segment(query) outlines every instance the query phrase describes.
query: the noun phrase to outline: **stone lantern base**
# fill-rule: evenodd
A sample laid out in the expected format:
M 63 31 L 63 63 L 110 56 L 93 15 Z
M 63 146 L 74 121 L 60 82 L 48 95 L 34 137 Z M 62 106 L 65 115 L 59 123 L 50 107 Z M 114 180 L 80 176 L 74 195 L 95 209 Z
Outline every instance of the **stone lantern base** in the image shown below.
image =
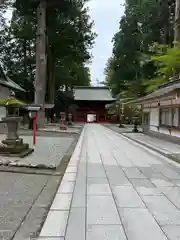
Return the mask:
M 117 126 L 120 128 L 125 128 L 125 126 L 121 123 Z
M 136 133 L 140 132 L 138 130 L 138 126 L 137 119 L 136 117 L 134 121 L 134 126 L 132 132 Z
M 68 120 L 67 124 L 68 126 L 72 126 L 73 125 L 72 118 L 72 114 L 70 113 L 68 113 Z
M 66 121 L 65 116 L 65 112 L 61 112 L 60 115 L 61 119 L 60 122 L 61 120 L 60 125 L 60 129 L 63 130 L 67 130 Z
M 65 125 L 61 125 L 60 128 L 60 130 L 67 130 L 67 126 Z
M 1 146 L 0 147 L 0 155 L 8 156 L 23 157 L 24 157 L 28 155 L 34 151 L 34 149 L 30 148 L 29 149 L 29 144 L 25 143 L 23 143 L 23 139 L 19 138 L 17 131 L 18 129 L 19 122 L 21 121 L 21 117 L 4 117 L 1 122 L 6 124 L 8 132 L 5 140 L 2 140 L 3 145 Z

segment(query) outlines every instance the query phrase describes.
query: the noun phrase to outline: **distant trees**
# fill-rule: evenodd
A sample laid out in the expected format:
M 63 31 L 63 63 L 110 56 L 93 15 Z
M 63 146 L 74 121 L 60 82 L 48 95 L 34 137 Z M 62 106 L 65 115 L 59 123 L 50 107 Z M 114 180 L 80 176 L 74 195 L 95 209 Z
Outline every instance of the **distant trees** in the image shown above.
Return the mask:
M 136 98 L 154 90 L 156 88 L 161 84 L 169 80 L 169 76 L 175 76 L 180 69 L 179 68 L 180 51 L 177 43 L 174 50 L 174 39 L 176 43 L 180 41 L 180 7 L 179 0 L 169 0 L 165 1 L 161 0 L 144 0 L 140 1 L 134 0 L 126 0 L 124 16 L 121 18 L 120 23 L 119 30 L 115 35 L 113 39 L 113 52 L 111 57 L 108 61 L 105 70 L 105 84 L 112 87 L 112 89 L 115 95 L 122 91 L 126 93 L 126 97 L 131 97 Z M 175 15 L 175 8 L 176 10 L 176 18 Z M 175 33 L 174 30 L 174 25 L 175 27 Z
M 46 10 L 46 40 L 46 49 L 45 49 L 47 65 L 46 70 L 46 99 L 52 98 L 53 88 L 56 90 L 60 87 L 67 89 L 72 87 L 74 85 L 86 85 L 90 84 L 90 73 L 87 65 L 90 61 L 91 57 L 89 50 L 92 46 L 96 35 L 92 30 L 93 23 L 90 19 L 86 5 L 86 1 L 82 0 L 69 1 L 63 0 L 61 1 L 47 1 L 48 6 Z M 36 73 L 36 58 L 37 16 L 37 10 L 39 1 L 29 0 L 16 0 L 15 2 L 7 1 L 7 4 L 3 6 L 6 10 L 10 6 L 14 8 L 12 20 L 9 26 L 2 21 L 0 31 L 0 58 L 7 70 L 8 77 L 10 77 L 27 91 L 26 95 L 21 96 L 24 100 L 32 102 L 34 98 L 34 89 Z

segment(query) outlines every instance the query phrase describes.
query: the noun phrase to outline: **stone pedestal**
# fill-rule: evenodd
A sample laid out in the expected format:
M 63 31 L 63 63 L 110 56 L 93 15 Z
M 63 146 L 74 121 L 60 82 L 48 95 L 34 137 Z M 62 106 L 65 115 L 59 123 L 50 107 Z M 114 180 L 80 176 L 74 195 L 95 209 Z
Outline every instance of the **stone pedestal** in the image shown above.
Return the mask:
M 134 125 L 133 131 L 134 133 L 138 133 L 139 132 L 138 129 L 138 125 L 137 120 L 135 120 Z
M 20 157 L 24 157 L 28 155 L 34 151 L 33 149 L 29 148 L 29 144 L 23 143 L 23 139 L 19 138 L 18 133 L 18 128 L 19 124 L 22 119 L 21 117 L 10 116 L 8 117 L 2 118 L 2 119 L 1 123 L 5 123 L 7 127 L 7 135 L 5 140 L 1 140 L 4 145 L 0 147 L 0 155 L 13 156 Z
M 63 130 L 67 130 L 66 122 L 65 117 L 65 112 L 61 112 L 60 115 L 61 119 L 60 120 L 60 129 Z
M 72 114 L 70 113 L 68 113 L 68 121 L 67 125 L 72 126 L 73 125 L 72 118 Z
M 118 126 L 120 128 L 124 128 L 126 127 L 122 124 L 121 120 Z

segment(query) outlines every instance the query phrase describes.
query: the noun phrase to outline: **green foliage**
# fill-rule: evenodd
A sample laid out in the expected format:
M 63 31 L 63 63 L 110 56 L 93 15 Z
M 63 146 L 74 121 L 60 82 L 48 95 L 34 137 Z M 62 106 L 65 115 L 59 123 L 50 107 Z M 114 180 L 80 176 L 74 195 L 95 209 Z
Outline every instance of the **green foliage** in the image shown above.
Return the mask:
M 20 107 L 21 106 L 25 106 L 26 104 L 19 100 L 13 97 L 10 97 L 4 100 L 0 100 L 0 105 L 6 106 L 11 105 L 15 105 Z
M 168 81 L 161 76 L 157 77 L 159 76 L 156 77 L 152 79 L 148 79 L 144 80 L 143 84 L 144 88 L 144 93 L 147 94 L 152 92 L 156 89 L 161 85 L 167 82 Z
M 59 87 L 72 88 L 73 85 L 90 85 L 90 76 L 89 69 L 87 66 L 91 58 L 89 50 L 94 43 L 94 39 L 96 35 L 92 30 L 93 23 L 90 19 L 88 11 L 83 0 L 67 1 L 66 0 L 58 1 L 48 1 L 47 14 L 47 35 L 48 45 L 47 49 L 48 57 L 48 63 L 47 76 L 49 83 L 47 88 L 53 88 L 55 82 L 56 91 Z M 2 25 L 2 29 L 0 31 L 0 59 L 7 69 L 7 73 L 9 77 L 24 88 L 27 92 L 24 100 L 32 103 L 34 95 L 34 87 L 36 63 L 35 58 L 36 30 L 37 25 L 36 20 L 36 10 L 38 1 L 26 0 L 16 0 L 13 4 L 14 10 L 12 20 L 10 26 Z
M 180 70 L 180 48 L 174 47 L 173 48 L 165 45 L 159 45 L 160 51 L 153 56 L 151 58 L 152 61 L 154 61 L 158 69 L 157 72 L 157 74 L 167 80 L 168 79 L 172 76 L 178 74 Z
M 150 79 L 146 79 L 146 81 L 144 81 L 145 91 L 146 93 L 151 92 L 157 88 L 159 86 L 167 82 L 168 82 L 171 77 L 175 77 L 173 78 L 179 77 L 180 69 L 180 48 L 178 47 L 172 47 L 168 45 L 164 45 L 155 43 L 152 47 L 151 50 L 153 54 L 150 59 L 149 61 L 155 65 L 156 66 L 156 70 L 154 75 L 155 76 Z
M 173 30 L 174 24 L 175 0 L 144 0 L 140 1 L 134 0 L 126 0 L 124 16 L 120 20 L 119 30 L 115 35 L 113 39 L 113 52 L 112 56 L 108 61 L 105 70 L 105 84 L 112 88 L 115 95 L 122 91 L 125 92 L 127 97 L 137 98 L 153 90 L 162 83 L 168 80 L 172 73 L 178 69 L 177 63 L 179 62 L 179 53 L 172 48 L 174 34 Z M 161 54 L 157 51 L 163 51 L 167 51 L 167 54 Z M 156 41 L 159 45 L 154 46 Z M 164 49 L 166 44 L 168 48 Z M 160 46 L 164 48 L 160 50 Z

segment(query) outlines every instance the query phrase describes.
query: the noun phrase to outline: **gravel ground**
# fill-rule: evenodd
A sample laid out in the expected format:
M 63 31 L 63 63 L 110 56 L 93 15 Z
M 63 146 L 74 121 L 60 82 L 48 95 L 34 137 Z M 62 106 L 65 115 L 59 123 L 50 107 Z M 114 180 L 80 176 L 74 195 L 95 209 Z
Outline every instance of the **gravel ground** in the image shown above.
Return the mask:
M 37 145 L 35 153 L 21 160 L 21 161 L 33 163 L 54 164 L 59 165 L 56 171 L 44 169 L 29 168 L 0 166 L 0 240 L 25 240 L 36 239 L 43 223 L 61 180 L 74 148 L 78 139 L 78 134 L 75 138 L 63 137 L 38 137 L 37 141 Z M 32 141 L 31 137 L 25 136 L 24 139 L 26 143 Z M 0 140 L 4 136 L 0 135 Z
M 26 216 L 34 202 L 38 197 L 42 190 L 45 186 L 50 176 L 44 175 L 34 175 L 22 174 L 12 173 L 0 172 L 0 183 L 1 181 L 0 188 L 0 239 L 5 240 L 10 240 L 15 233 L 19 227 L 25 216 Z
M 26 158 L 11 157 L 7 157 L 1 156 L 0 161 L 0 163 L 5 165 L 20 166 L 40 167 L 40 166 L 48 168 L 56 168 L 60 163 L 63 156 L 66 152 L 72 143 L 74 139 L 75 136 L 60 137 L 56 135 L 52 136 L 48 136 L 46 137 L 42 136 L 38 136 L 37 139 L 37 143 L 35 147 L 35 151 L 31 154 L 25 157 Z M 29 143 L 29 144 L 32 148 L 32 136 L 23 136 L 23 139 L 25 143 Z M 3 135 L 0 135 L 0 141 L 5 138 Z

